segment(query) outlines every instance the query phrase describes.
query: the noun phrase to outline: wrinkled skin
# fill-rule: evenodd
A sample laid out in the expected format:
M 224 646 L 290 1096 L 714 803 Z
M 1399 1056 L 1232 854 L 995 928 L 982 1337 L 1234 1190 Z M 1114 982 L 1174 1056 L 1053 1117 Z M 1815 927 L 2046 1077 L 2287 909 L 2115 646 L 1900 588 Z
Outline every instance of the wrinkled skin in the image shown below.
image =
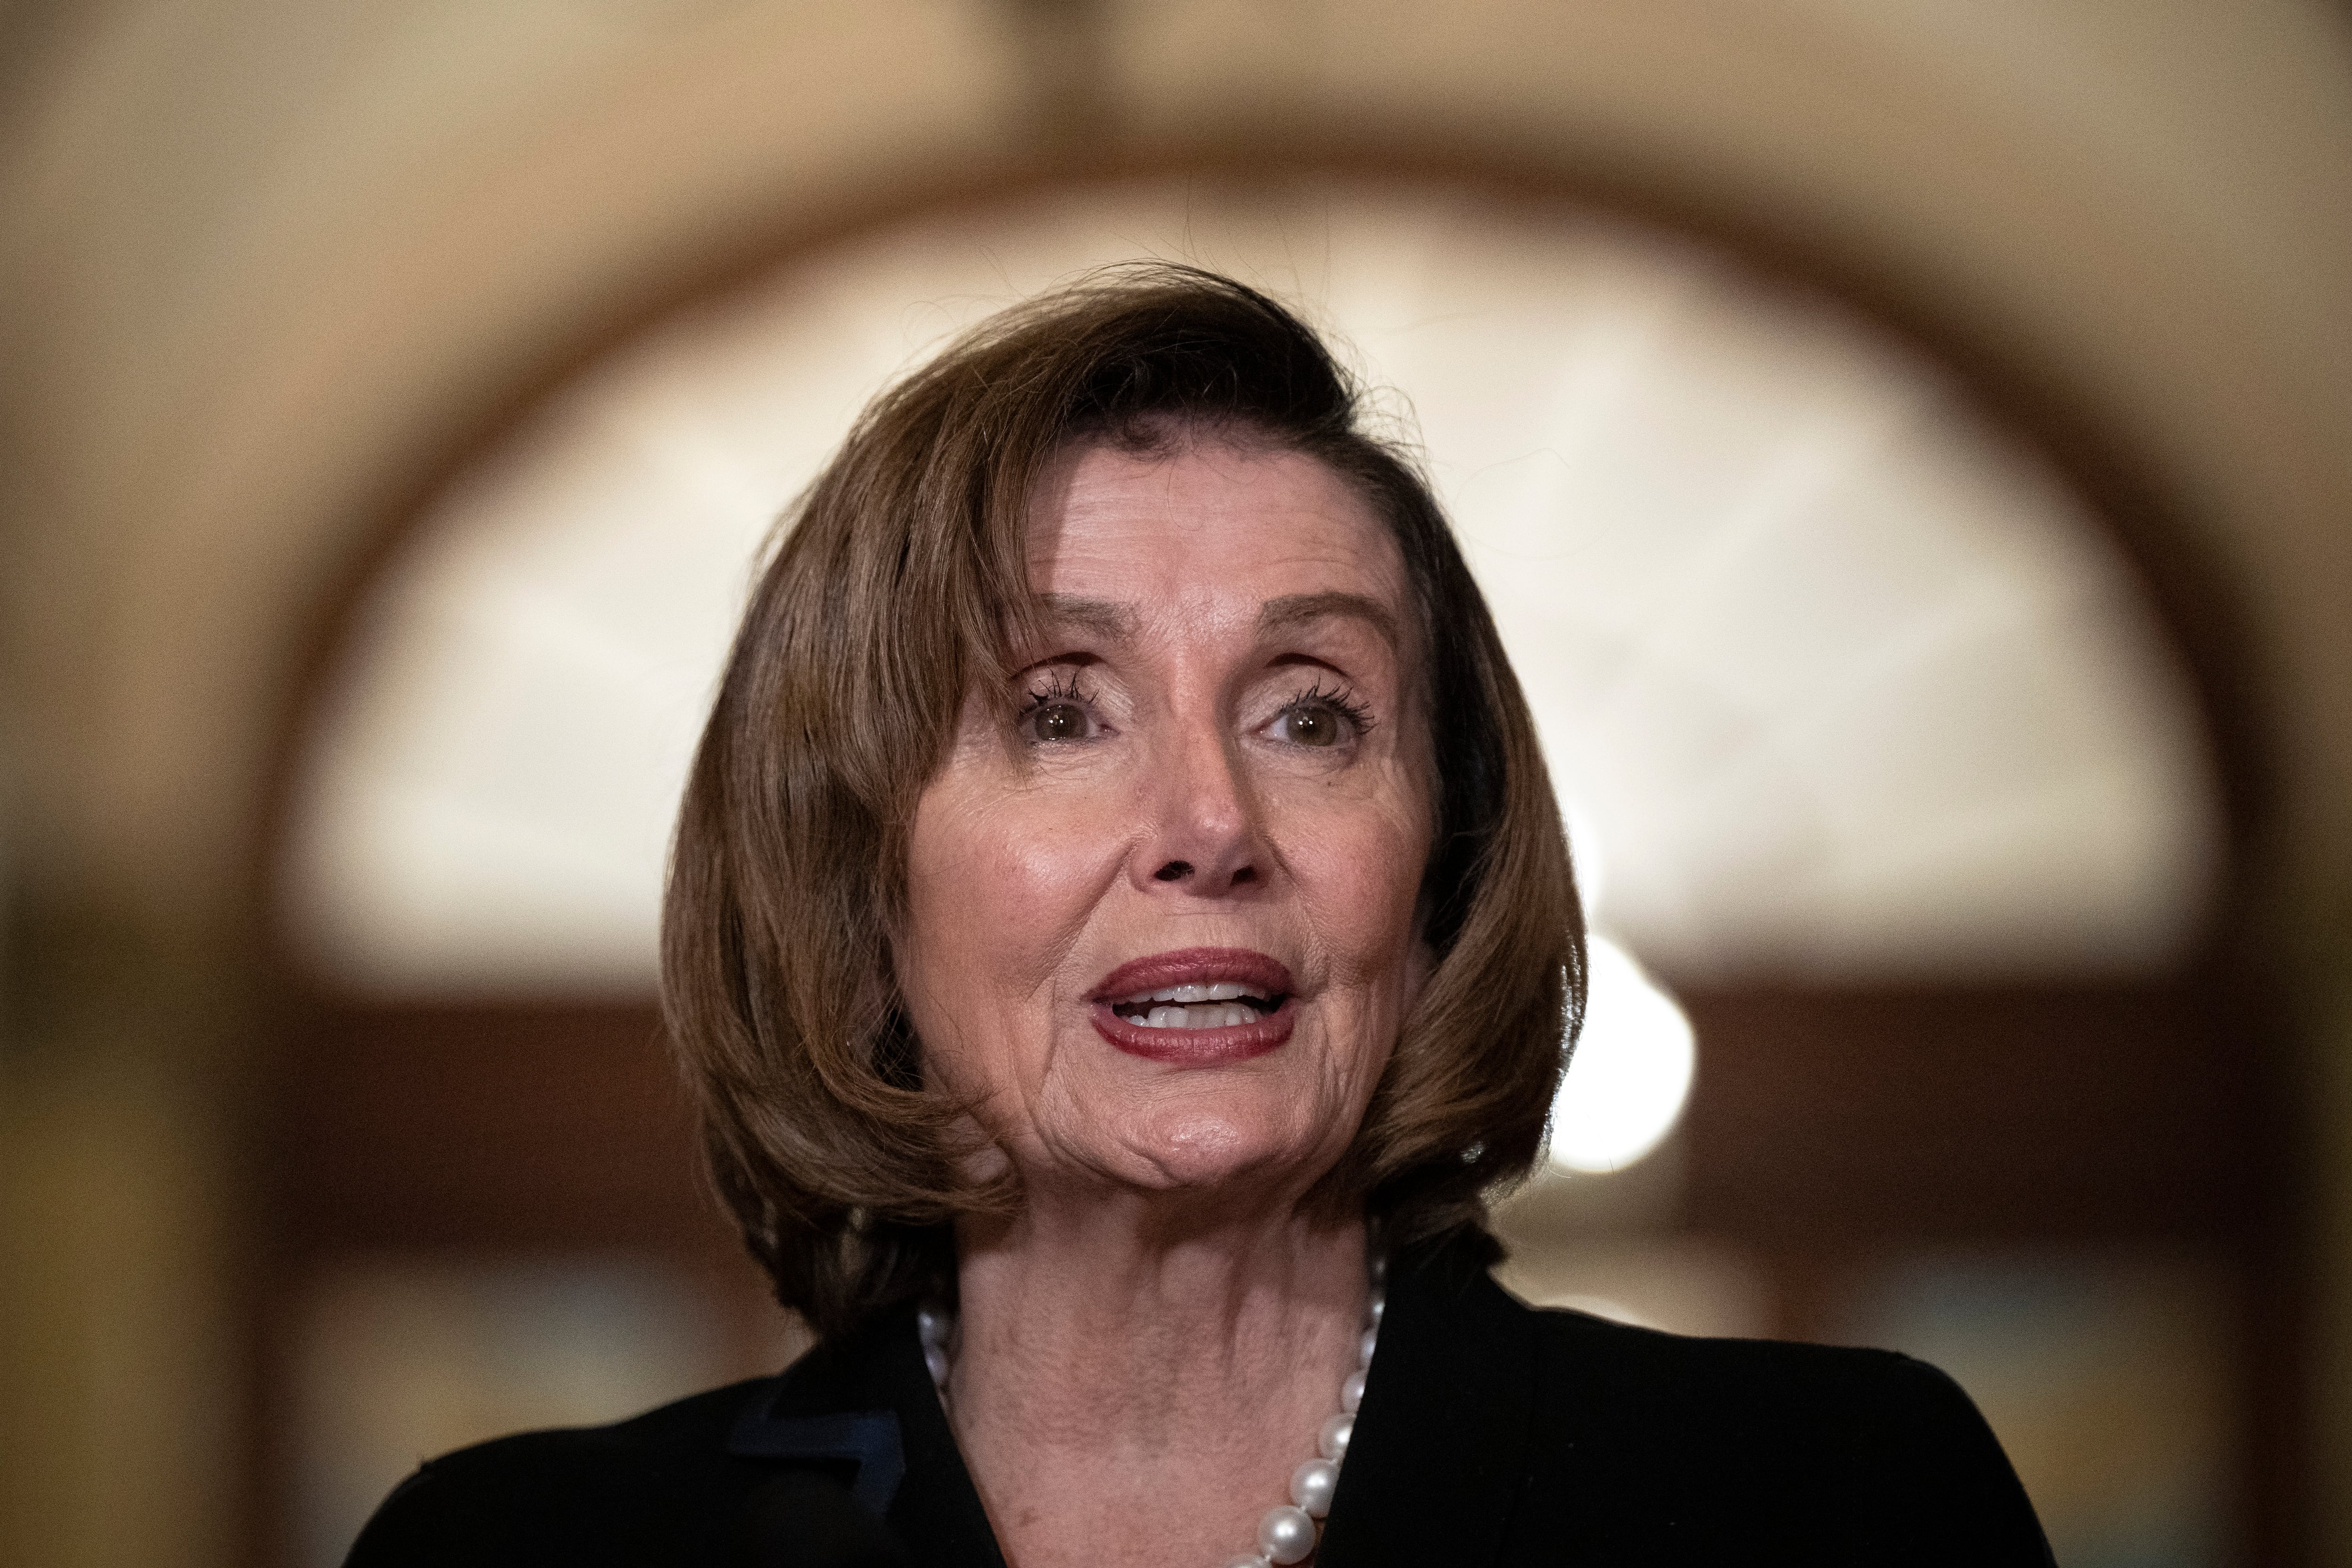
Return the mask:
M 1365 1295 L 1362 1223 L 1314 1218 L 1298 1202 L 1350 1143 L 1427 966 L 1413 918 L 1434 799 L 1416 623 L 1398 548 L 1352 489 L 1321 464 L 1297 455 L 1203 439 L 1148 458 L 1095 446 L 1064 455 L 1032 503 L 1031 579 L 1053 607 L 1043 641 L 1017 658 L 1016 721 L 976 692 L 911 827 L 908 915 L 893 955 L 929 1076 L 969 1099 L 994 1159 L 1011 1161 L 1026 1200 L 1017 1215 L 959 1228 L 961 1309 L 949 1412 L 1001 1542 L 1016 1568 L 1223 1561 L 1248 1547 L 1352 1368 Z M 1286 965 L 1294 982 L 1287 1038 L 1237 1059 L 1158 1059 L 1118 1047 L 1098 1025 L 1097 992 L 1111 971 L 1139 957 L 1202 947 L 1253 950 Z

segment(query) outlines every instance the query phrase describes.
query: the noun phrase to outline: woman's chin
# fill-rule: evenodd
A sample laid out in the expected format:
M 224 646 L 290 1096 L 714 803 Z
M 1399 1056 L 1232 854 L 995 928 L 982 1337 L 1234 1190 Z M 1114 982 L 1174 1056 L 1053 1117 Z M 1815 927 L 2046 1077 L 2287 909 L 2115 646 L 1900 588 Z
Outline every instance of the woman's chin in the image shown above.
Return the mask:
M 1204 1111 L 1157 1118 L 1146 1125 L 1120 1130 L 1125 1158 L 1117 1163 L 1134 1173 L 1133 1184 L 1147 1190 L 1242 1194 L 1255 1190 L 1272 1191 L 1310 1184 L 1339 1152 L 1324 1149 L 1310 1129 L 1266 1123 L 1242 1117 Z

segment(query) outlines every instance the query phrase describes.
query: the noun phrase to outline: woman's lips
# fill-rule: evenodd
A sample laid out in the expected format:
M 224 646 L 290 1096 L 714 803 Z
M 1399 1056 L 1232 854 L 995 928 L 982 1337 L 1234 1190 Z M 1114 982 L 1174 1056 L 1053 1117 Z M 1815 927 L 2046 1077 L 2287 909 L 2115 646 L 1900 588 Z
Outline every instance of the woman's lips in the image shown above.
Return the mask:
M 1264 953 L 1244 949 L 1199 947 L 1169 952 L 1131 961 L 1112 971 L 1091 991 L 1091 1000 L 1108 1002 L 1146 992 L 1186 984 L 1234 981 L 1260 995 L 1289 994 L 1296 985 L 1288 967 Z
M 1288 1040 L 1296 1022 L 1295 982 L 1286 964 L 1251 949 L 1194 948 L 1157 954 L 1123 964 L 1104 978 L 1092 992 L 1093 1020 L 1097 1032 L 1118 1049 L 1152 1060 L 1200 1064 L 1235 1061 L 1271 1051 Z M 1238 985 L 1247 996 L 1276 1005 L 1245 1023 L 1206 1027 L 1157 1026 L 1119 1015 L 1118 1004 L 1148 1009 L 1148 994 L 1187 986 L 1213 987 Z
M 1277 1008 L 1249 1024 L 1215 1027 L 1153 1027 L 1121 1017 L 1106 1000 L 1093 1004 L 1093 1022 L 1098 1033 L 1117 1048 L 1136 1056 L 1163 1062 L 1203 1064 L 1234 1061 L 1270 1052 L 1286 1043 L 1294 1030 L 1297 1008 L 1296 999 L 1286 995 Z

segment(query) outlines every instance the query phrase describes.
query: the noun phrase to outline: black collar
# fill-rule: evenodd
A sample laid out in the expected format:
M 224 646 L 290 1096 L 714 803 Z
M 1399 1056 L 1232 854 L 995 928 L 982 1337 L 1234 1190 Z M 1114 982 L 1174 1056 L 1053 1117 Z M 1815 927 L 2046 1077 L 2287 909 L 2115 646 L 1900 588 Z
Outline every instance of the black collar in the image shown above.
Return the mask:
M 811 1461 L 842 1474 L 855 1498 L 884 1518 L 912 1562 L 932 1568 L 1004 1568 L 1003 1561 L 923 1360 L 911 1305 L 882 1315 L 851 1335 L 823 1343 L 760 1391 L 740 1412 L 727 1448 L 737 1457 Z
M 1497 1561 L 1515 1500 L 1526 1479 L 1528 1451 L 1536 1418 L 1537 1342 L 1533 1315 L 1494 1283 L 1474 1247 L 1459 1244 L 1410 1251 L 1391 1263 L 1381 1337 L 1328 1523 L 1316 1560 L 1318 1568 L 1382 1568 L 1383 1564 L 1484 1564 Z

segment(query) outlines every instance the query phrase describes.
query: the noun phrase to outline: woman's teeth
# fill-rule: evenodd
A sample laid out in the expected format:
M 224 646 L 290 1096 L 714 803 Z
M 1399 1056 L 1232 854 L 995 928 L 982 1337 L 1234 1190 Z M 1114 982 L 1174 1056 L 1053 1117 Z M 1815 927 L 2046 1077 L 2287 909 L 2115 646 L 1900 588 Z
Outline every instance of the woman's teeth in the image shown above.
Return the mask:
M 1162 1005 L 1151 1008 L 1148 1014 L 1135 1017 L 1131 1021 L 1149 1027 L 1197 1029 L 1234 1026 L 1255 1022 L 1259 1016 L 1252 1009 L 1235 1005 L 1191 1006 Z
M 1253 994 L 1236 982 L 1179 984 L 1124 998 L 1114 1005 L 1115 1010 L 1129 1023 L 1150 1027 L 1202 1029 L 1237 1026 L 1257 1022 L 1263 1014 L 1274 1010 L 1275 1003 Z

